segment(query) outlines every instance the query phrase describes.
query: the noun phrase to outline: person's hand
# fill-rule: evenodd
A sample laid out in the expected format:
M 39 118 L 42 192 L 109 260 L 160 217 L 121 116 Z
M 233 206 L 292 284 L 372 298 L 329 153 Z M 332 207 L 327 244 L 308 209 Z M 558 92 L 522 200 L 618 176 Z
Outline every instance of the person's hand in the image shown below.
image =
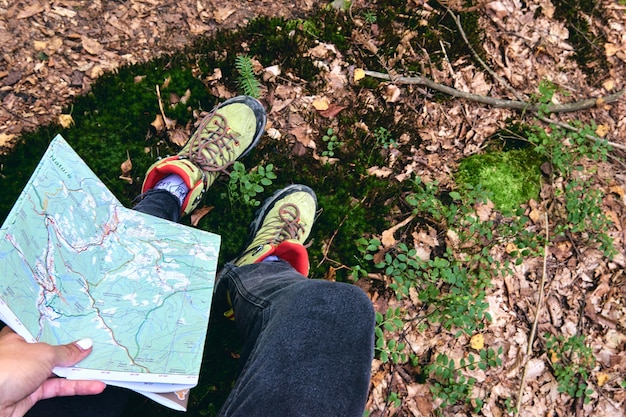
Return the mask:
M 92 340 L 86 339 L 65 345 L 53 346 L 43 343 L 27 343 L 23 338 L 12 331 L 8 326 L 0 330 L 0 417 L 21 417 L 39 400 L 60 396 L 85 395 L 99 394 L 103 391 L 106 385 L 99 381 L 90 381 L 68 380 L 64 378 L 57 378 L 52 375 L 52 369 L 57 366 L 72 366 L 88 356 L 92 349 Z

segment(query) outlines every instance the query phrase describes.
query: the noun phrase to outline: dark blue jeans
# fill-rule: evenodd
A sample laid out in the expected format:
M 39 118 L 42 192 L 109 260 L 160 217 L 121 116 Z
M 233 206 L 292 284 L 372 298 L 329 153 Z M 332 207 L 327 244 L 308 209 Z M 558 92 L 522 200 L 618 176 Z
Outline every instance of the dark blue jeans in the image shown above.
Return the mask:
M 235 314 L 235 323 L 244 341 L 242 355 L 243 369 L 229 397 L 220 412 L 220 416 L 322 416 L 361 417 L 367 400 L 370 378 L 371 361 L 373 356 L 375 318 L 372 304 L 363 291 L 352 285 L 305 278 L 284 261 L 272 261 L 237 267 L 231 264 L 225 266 L 218 279 L 216 302 L 224 301 L 228 290 Z M 166 191 L 152 190 L 135 206 L 135 210 L 174 221 L 180 221 L 180 211 L 178 200 Z M 108 413 L 90 415 L 114 415 Z M 66 413 L 65 415 L 86 415 Z

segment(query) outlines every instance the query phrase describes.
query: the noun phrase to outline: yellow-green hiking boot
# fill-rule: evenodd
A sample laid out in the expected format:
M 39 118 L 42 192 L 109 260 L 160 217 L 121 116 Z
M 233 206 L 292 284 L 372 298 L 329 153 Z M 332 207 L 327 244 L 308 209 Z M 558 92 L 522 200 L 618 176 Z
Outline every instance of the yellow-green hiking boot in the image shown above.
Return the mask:
M 153 188 L 161 180 L 171 174 L 179 175 L 185 182 L 189 191 L 181 206 L 181 214 L 186 215 L 192 212 L 199 204 L 206 191 L 219 175 L 237 160 L 247 154 L 258 142 L 265 129 L 266 121 L 266 111 L 259 101 L 249 96 L 238 96 L 221 103 L 209 114 L 202 121 L 187 143 L 177 155 L 161 159 L 155 163 L 148 169 L 142 188 L 142 194 Z
M 271 255 L 275 256 L 290 263 L 301 275 L 308 276 L 309 262 L 307 251 L 304 244 L 310 233 L 314 222 L 317 209 L 317 200 L 314 191 L 305 185 L 291 185 L 276 192 L 262 204 L 256 213 L 253 221 L 250 226 L 250 233 L 249 242 L 242 253 L 233 263 L 238 266 L 259 262 Z

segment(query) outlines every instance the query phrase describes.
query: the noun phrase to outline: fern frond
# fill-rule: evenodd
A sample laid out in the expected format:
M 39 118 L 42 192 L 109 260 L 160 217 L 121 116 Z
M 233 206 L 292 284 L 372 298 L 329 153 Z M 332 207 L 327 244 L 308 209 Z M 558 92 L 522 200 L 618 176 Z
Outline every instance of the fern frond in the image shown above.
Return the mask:
M 237 79 L 237 83 L 244 94 L 255 98 L 259 98 L 261 94 L 261 84 L 257 79 L 255 75 L 251 58 L 246 55 L 238 55 L 235 59 L 235 66 L 239 74 Z

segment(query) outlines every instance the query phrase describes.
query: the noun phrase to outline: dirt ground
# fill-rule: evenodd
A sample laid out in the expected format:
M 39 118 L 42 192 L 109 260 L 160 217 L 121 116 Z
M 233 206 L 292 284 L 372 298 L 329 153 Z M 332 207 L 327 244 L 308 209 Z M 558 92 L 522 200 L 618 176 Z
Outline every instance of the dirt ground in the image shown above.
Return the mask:
M 74 97 L 86 93 L 97 76 L 128 63 L 142 62 L 189 44 L 194 37 L 244 25 L 255 16 L 303 17 L 326 3 L 312 0 L 275 0 L 219 2 L 215 0 L 128 0 L 124 1 L 44 0 L 20 1 L 0 0 L 0 148 L 22 132 L 58 120 L 64 106 Z M 550 315 L 540 323 L 540 329 L 554 328 L 576 331 L 578 317 L 576 289 L 584 286 L 587 303 L 583 314 L 595 329 L 590 335 L 590 344 L 603 368 L 591 376 L 596 389 L 606 384 L 613 387 L 594 397 L 590 406 L 578 402 L 566 409 L 567 398 L 558 391 L 544 360 L 532 359 L 537 367 L 524 394 L 524 416 L 566 415 L 625 416 L 626 391 L 616 387 L 616 379 L 626 376 L 626 280 L 624 256 L 626 249 L 626 100 L 623 96 L 611 104 L 596 100 L 596 105 L 572 117 L 586 122 L 595 121 L 598 126 L 596 133 L 618 146 L 607 164 L 597 167 L 598 183 L 607 194 L 605 211 L 615 223 L 610 232 L 619 254 L 613 262 L 603 261 L 597 251 L 586 251 L 581 255 L 575 247 L 556 247 L 550 267 L 554 277 L 546 297 Z M 540 79 L 550 79 L 567 92 L 554 98 L 555 104 L 608 96 L 626 88 L 626 7 L 616 0 L 601 0 L 607 14 L 603 23 L 588 17 L 592 31 L 605 35 L 604 52 L 609 65 L 600 77 L 591 80 L 571 58 L 574 52 L 566 27 L 553 18 L 554 8 L 549 1 L 496 0 L 479 4 L 485 33 L 483 47 L 496 74 L 509 84 L 491 82 L 472 62 L 452 62 L 447 70 L 431 68 L 430 76 L 439 83 L 485 96 L 514 98 L 509 90 L 527 98 L 534 92 Z M 385 97 L 358 97 L 338 78 L 347 76 L 347 63 L 325 50 L 319 58 L 338 70 L 330 72 L 326 97 L 332 102 L 340 97 L 343 103 L 381 102 L 401 104 L 409 110 L 404 114 L 398 109 L 398 118 L 413 117 L 423 145 L 403 160 L 406 165 L 399 181 L 414 173 L 425 179 L 448 183 L 455 160 L 480 151 L 486 139 L 516 113 L 510 109 L 489 107 L 469 100 L 452 100 L 448 103 L 434 102 L 423 88 L 389 84 Z M 493 322 L 486 333 L 490 340 L 512 348 L 504 353 L 505 374 L 494 378 L 477 373 L 476 377 L 496 396 L 516 395 L 514 380 L 527 360 L 519 355 L 528 338 L 521 312 L 533 313 L 538 283 L 530 279 L 530 270 L 541 266 L 523 264 L 511 278 L 497 284 L 489 298 Z M 412 380 L 401 367 L 390 367 L 375 360 L 373 366 L 373 384 L 368 406 L 372 416 L 403 415 L 430 415 L 434 409 L 428 389 Z M 277 112 L 270 113 L 270 127 L 290 132 L 308 149 L 311 128 L 286 126 Z M 422 354 L 435 335 L 423 334 L 408 341 Z M 401 408 L 390 406 L 387 400 L 391 388 L 405 395 Z M 503 407 L 494 400 L 483 409 L 483 415 L 500 417 Z M 398 55 L 415 53 L 408 42 L 398 46 Z M 311 111 L 311 102 L 298 97 L 292 103 Z M 428 1 L 408 0 L 417 9 L 428 10 Z M 462 338 L 448 345 L 452 352 L 461 348 Z M 373 167 L 372 175 L 385 175 L 385 167 Z M 364 50 L 368 49 L 367 40 L 354 40 Z M 354 9 L 369 4 L 359 0 L 353 4 Z M 568 115 L 558 116 L 557 120 L 568 121 Z
M 85 93 L 94 79 L 104 72 L 112 71 L 122 65 L 142 62 L 185 46 L 196 35 L 209 35 L 219 29 L 232 29 L 246 24 L 252 17 L 265 15 L 291 18 L 304 16 L 321 3 L 313 0 L 273 0 L 221 2 L 213 0 L 144 0 L 122 1 L 46 0 L 24 1 L 0 0 L 0 124 L 0 146 L 20 132 L 57 120 L 63 107 L 71 98 Z

